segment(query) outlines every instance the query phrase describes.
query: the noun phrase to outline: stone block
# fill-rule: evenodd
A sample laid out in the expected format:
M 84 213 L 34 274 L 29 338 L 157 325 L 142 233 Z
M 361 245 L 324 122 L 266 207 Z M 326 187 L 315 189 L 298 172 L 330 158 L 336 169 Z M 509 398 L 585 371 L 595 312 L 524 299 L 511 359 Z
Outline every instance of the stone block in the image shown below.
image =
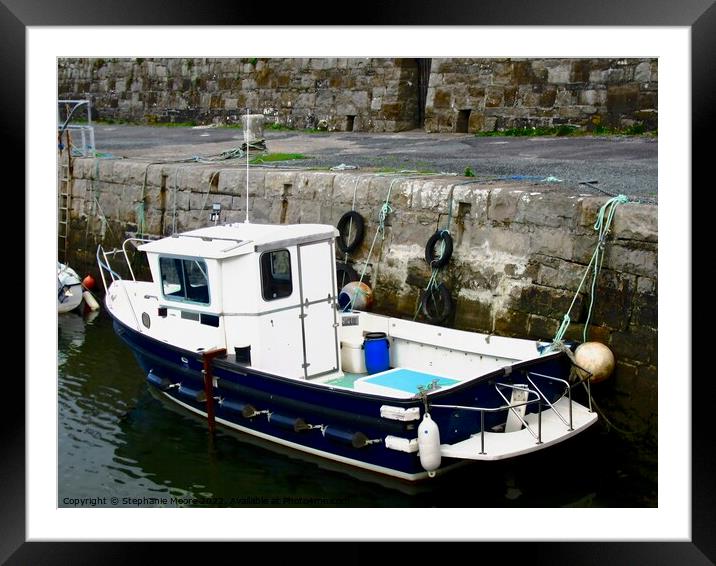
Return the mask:
M 628 203 L 617 207 L 614 215 L 612 227 L 613 237 L 621 239 L 642 240 L 640 241 L 654 242 L 658 242 L 658 207 L 655 205 Z
M 570 82 L 571 74 L 571 63 L 562 63 L 548 68 L 547 69 L 547 82 L 553 84 L 564 84 Z
M 476 300 L 471 300 L 463 296 L 458 295 L 455 304 L 455 315 L 454 324 L 456 328 L 485 333 L 492 331 L 492 326 L 493 318 L 491 304 Z
M 600 209 L 607 201 L 609 197 L 580 197 L 581 208 L 578 223 L 581 226 L 589 228 L 593 230 L 593 227 L 596 221 Z
M 584 289 L 586 294 L 583 314 L 579 321 L 586 321 L 590 302 L 592 307 L 590 322 L 594 324 L 605 325 L 613 329 L 624 330 L 628 327 L 634 298 L 633 287 L 628 285 L 619 290 L 602 286 L 598 284 L 592 302 L 590 286 Z
M 346 204 L 350 207 L 354 201 L 355 196 L 355 203 L 366 202 L 368 198 L 372 176 L 363 174 L 337 173 L 334 178 L 333 187 L 333 200 L 335 204 Z
M 490 192 L 487 209 L 487 215 L 489 220 L 496 222 L 508 223 L 514 221 L 516 215 L 518 199 L 520 198 L 521 192 L 510 191 L 500 188 L 495 188 Z
M 519 197 L 514 221 L 517 222 L 541 226 L 560 227 L 564 230 L 571 228 L 573 219 L 581 210 L 581 204 L 578 199 L 554 192 L 537 190 L 532 192 L 524 192 Z
M 528 334 L 529 324 L 529 316 L 527 313 L 510 309 L 506 309 L 497 313 L 494 320 L 494 330 L 496 334 L 511 337 L 523 337 Z
M 658 334 L 657 330 L 643 327 L 631 326 L 625 331 L 619 331 L 611 333 L 611 339 L 609 345 L 613 352 L 617 360 L 633 360 L 641 363 L 650 364 L 656 364 L 658 361 Z
M 111 183 L 115 182 L 117 178 L 122 179 L 122 176 L 129 166 L 129 164 L 109 159 L 99 159 L 93 168 L 92 178 L 98 178 L 102 181 Z M 116 178 L 114 169 L 117 162 L 118 166 L 118 172 Z
M 562 322 L 561 319 L 552 318 L 531 314 L 528 318 L 528 334 L 524 337 L 528 338 L 547 341 L 553 339 Z
M 579 103 L 583 105 L 596 106 L 602 106 L 606 104 L 606 90 L 602 89 L 598 90 L 591 89 L 587 90 L 583 90 L 579 92 Z
M 555 228 L 541 227 L 534 227 L 529 236 L 529 249 L 530 253 L 547 255 L 569 260 L 573 259 L 574 244 L 575 244 L 573 235 L 568 232 Z
M 537 266 L 537 271 L 535 282 L 541 285 L 551 287 L 565 289 L 574 292 L 578 289 L 587 267 L 586 265 L 564 260 L 560 258 L 536 254 L 533 259 Z
M 636 285 L 636 292 L 639 294 L 657 294 L 657 283 L 655 278 L 647 277 L 638 277 Z
M 333 184 L 336 173 L 328 172 L 312 172 L 310 173 L 298 173 L 295 180 L 295 184 L 293 193 L 296 198 L 314 201 L 322 201 L 331 200 L 333 195 Z
M 586 336 L 587 341 L 596 341 L 604 344 L 608 344 L 611 336 L 612 329 L 604 326 L 590 324 Z M 586 324 L 572 321 L 564 335 L 564 339 L 581 342 L 585 341 L 584 334 L 585 325 Z M 555 329 L 555 334 L 563 320 L 559 320 L 559 324 Z
M 518 299 L 511 302 L 512 309 L 549 318 L 556 318 L 560 320 L 567 313 L 574 298 L 574 293 L 550 287 L 546 287 L 538 285 L 531 285 L 520 288 L 520 294 Z M 577 298 L 570 313 L 570 317 L 574 320 L 580 320 L 584 304 L 584 297 L 580 294 Z
M 492 85 L 485 88 L 485 101 L 484 103 L 485 107 L 498 107 L 503 106 L 504 92 L 504 87 Z
M 639 92 L 639 86 L 636 84 L 629 84 L 627 85 L 609 85 L 607 92 L 607 111 L 611 114 L 615 115 L 628 114 L 634 112 L 637 108 L 637 104 Z
M 651 81 L 651 62 L 640 62 L 636 67 L 634 73 L 634 81 L 642 83 Z
M 658 328 L 658 300 L 656 294 L 636 294 L 632 306 L 632 321 L 635 325 L 647 327 L 655 329 Z
M 147 169 L 147 185 L 155 187 L 161 187 L 162 183 L 162 178 L 164 174 L 162 164 L 150 164 Z
M 421 209 L 427 211 L 439 213 L 447 213 L 450 206 L 450 199 L 453 182 L 447 182 L 445 179 L 435 178 L 423 179 L 413 181 L 412 202 L 411 207 L 414 209 Z
M 618 271 L 638 275 L 656 278 L 658 273 L 658 253 L 655 245 L 651 244 L 652 248 L 650 249 L 645 245 L 638 246 L 634 244 L 627 245 L 621 241 L 617 241 L 607 245 L 604 258 L 604 267 Z
M 245 191 L 245 173 L 238 169 L 232 168 L 230 169 L 222 169 L 219 173 L 218 184 L 217 188 L 219 193 L 237 195 L 244 189 Z

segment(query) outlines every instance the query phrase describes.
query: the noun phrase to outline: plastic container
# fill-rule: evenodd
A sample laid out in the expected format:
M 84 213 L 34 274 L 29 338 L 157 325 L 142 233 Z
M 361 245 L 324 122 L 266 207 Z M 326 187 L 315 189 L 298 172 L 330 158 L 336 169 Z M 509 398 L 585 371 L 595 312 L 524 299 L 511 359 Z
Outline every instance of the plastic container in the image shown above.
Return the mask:
M 368 374 L 378 373 L 390 369 L 389 342 L 385 333 L 379 332 L 367 333 L 364 339 L 363 346 L 365 357 L 365 363 Z

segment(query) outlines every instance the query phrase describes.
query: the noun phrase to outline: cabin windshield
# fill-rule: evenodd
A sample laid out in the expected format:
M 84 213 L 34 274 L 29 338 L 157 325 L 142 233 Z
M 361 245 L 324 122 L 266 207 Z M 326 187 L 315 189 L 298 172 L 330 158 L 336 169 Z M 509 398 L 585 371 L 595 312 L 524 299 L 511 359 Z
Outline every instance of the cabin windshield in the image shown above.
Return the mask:
M 199 259 L 184 259 L 168 257 L 161 257 L 159 261 L 162 284 L 162 290 L 164 297 L 170 300 L 184 301 L 203 304 L 210 303 L 206 263 Z

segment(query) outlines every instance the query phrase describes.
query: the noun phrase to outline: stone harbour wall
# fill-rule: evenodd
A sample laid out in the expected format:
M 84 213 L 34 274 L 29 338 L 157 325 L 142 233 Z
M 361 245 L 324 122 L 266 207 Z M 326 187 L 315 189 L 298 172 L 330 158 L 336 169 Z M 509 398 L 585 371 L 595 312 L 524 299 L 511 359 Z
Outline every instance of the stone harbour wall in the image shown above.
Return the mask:
M 482 132 L 526 127 L 576 125 L 592 130 L 599 126 L 622 128 L 640 125 L 646 130 L 656 130 L 658 114 L 657 94 L 658 84 L 658 67 L 656 59 L 544 59 L 468 59 L 433 59 L 427 97 L 425 129 L 429 132 Z
M 426 242 L 437 229 L 449 228 L 454 240 L 454 255 L 439 277 L 449 288 L 457 309 L 443 325 L 506 336 L 552 340 L 572 300 L 598 241 L 593 222 L 606 198 L 575 194 L 543 184 L 480 182 L 453 176 L 407 176 L 265 168 L 251 169 L 249 191 L 251 221 L 259 223 L 325 223 L 334 225 L 354 203 L 366 222 L 364 242 L 348 260 L 360 275 L 378 225 L 378 211 L 390 193 L 391 210 L 366 269 L 366 277 L 375 291 L 375 312 L 411 319 L 431 274 L 423 256 Z M 212 204 L 221 203 L 220 223 L 245 220 L 245 169 L 223 164 L 152 164 L 124 159 L 75 159 L 73 169 L 69 263 L 79 271 L 88 270 L 99 280 L 95 259 L 96 245 L 119 246 L 128 233 L 165 234 L 209 225 Z M 614 352 L 618 366 L 614 377 L 593 387 L 596 398 L 615 424 L 629 430 L 647 431 L 655 439 L 657 402 L 657 271 L 658 241 L 656 205 L 629 203 L 618 206 L 606 245 L 602 270 L 598 280 L 589 329 L 590 338 L 606 343 Z M 580 340 L 589 308 L 589 292 L 586 286 L 577 297 L 566 338 Z
M 150 123 L 165 122 L 237 123 L 248 107 L 252 113 L 264 113 L 268 125 L 277 124 L 292 128 L 318 128 L 343 131 L 397 131 L 414 128 L 418 99 L 409 95 L 412 85 L 416 84 L 417 65 L 414 59 L 322 58 L 260 58 L 246 59 L 214 58 L 166 59 L 59 59 L 59 99 L 91 98 L 99 119 L 127 120 Z
M 317 128 L 342 131 L 392 132 L 419 128 L 429 132 L 488 132 L 520 127 L 575 125 L 591 131 L 599 127 L 657 129 L 658 116 L 658 63 L 656 59 L 474 58 L 449 58 L 426 60 L 430 65 L 430 74 L 421 74 L 417 58 L 206 58 L 120 59 L 76 58 L 58 60 L 58 91 L 60 99 L 91 98 L 99 119 L 159 123 L 166 122 L 237 123 L 248 106 L 252 113 L 264 113 L 267 123 L 294 128 Z

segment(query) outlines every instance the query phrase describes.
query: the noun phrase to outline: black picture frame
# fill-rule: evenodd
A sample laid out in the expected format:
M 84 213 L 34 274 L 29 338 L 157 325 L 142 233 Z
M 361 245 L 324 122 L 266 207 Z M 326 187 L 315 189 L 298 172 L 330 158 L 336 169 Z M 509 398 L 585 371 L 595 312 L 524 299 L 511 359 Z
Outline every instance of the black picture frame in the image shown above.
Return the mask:
M 318 25 L 513 25 L 606 26 L 683 26 L 692 28 L 692 178 L 707 180 L 707 168 L 714 159 L 698 153 L 711 144 L 711 118 L 716 99 L 716 10 L 711 0 L 673 2 L 640 0 L 628 3 L 611 0 L 601 3 L 560 0 L 525 3 L 518 0 L 442 1 L 438 9 L 434 4 L 401 1 L 374 7 L 365 6 L 356 20 L 340 22 L 335 5 L 313 4 L 309 14 L 272 14 L 269 22 L 262 7 L 204 2 L 199 5 L 184 1 L 168 3 L 157 0 L 127 0 L 121 4 L 72 0 L 64 2 L 5 0 L 0 5 L 0 58 L 5 86 L 0 92 L 5 142 L 14 148 L 25 147 L 25 35 L 27 26 L 136 25 L 265 25 Z M 716 562 L 716 467 L 709 420 L 713 377 L 697 384 L 690 379 L 696 366 L 684 359 L 684 376 L 663 376 L 692 384 L 692 534 L 690 542 L 573 542 L 489 543 L 489 554 L 509 552 L 509 563 L 552 564 L 708 564 Z M 0 560 L 8 564 L 82 564 L 146 562 L 154 552 L 164 563 L 187 557 L 187 545 L 113 542 L 103 543 L 25 542 L 25 385 L 12 370 L 6 377 L 4 395 L 6 403 L 1 426 L 3 460 L 0 466 Z M 330 551 L 335 561 L 366 562 L 374 555 L 373 544 L 354 544 L 344 560 Z M 244 544 L 238 556 L 243 561 L 266 560 L 264 546 Z M 699 298 L 697 291 L 705 286 L 695 275 L 685 274 L 685 292 Z M 702 351 L 706 339 L 689 328 L 673 330 L 692 334 L 692 351 Z M 212 555 L 223 554 L 228 549 L 222 544 L 212 545 Z M 698 240 L 692 231 L 693 257 L 697 257 Z M 25 356 L 30 356 L 32 344 L 25 344 Z M 15 186 L 24 186 L 23 175 Z

